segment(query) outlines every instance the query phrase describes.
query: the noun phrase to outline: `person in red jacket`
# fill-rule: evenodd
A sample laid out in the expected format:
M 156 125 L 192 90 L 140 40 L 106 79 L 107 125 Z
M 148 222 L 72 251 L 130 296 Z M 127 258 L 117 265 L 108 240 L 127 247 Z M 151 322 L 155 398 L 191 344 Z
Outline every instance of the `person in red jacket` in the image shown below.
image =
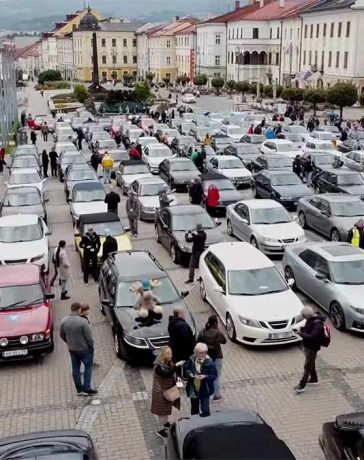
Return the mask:
M 4 164 L 6 164 L 4 159 L 5 157 L 5 149 L 4 147 L 0 147 L 0 173 L 3 173 L 4 169 Z
M 140 160 L 141 158 L 140 152 L 137 149 L 135 145 L 135 143 L 132 143 L 131 147 L 129 151 L 129 155 L 130 159 L 136 160 Z
M 213 184 L 209 186 L 207 194 L 206 204 L 206 208 L 207 212 L 211 214 L 215 209 L 217 205 L 219 202 L 220 196 L 218 188 L 214 185 Z
M 249 128 L 247 132 L 247 134 L 254 134 L 254 124 L 252 124 Z

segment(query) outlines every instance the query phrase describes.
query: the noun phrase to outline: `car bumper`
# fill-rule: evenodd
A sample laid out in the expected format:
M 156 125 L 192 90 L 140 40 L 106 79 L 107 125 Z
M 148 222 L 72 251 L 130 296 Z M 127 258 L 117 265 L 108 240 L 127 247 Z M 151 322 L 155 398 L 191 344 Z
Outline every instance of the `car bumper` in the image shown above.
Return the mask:
M 257 328 L 244 325 L 238 319 L 234 321 L 236 332 L 236 337 L 237 341 L 246 345 L 257 346 L 269 346 L 287 344 L 299 342 L 302 340 L 291 328 L 287 328 L 279 330 L 271 330 L 263 328 Z
M 44 255 L 41 259 L 32 261 L 32 258 L 13 259 L 1 259 L 0 261 L 0 265 L 11 265 L 21 263 L 31 263 L 37 265 L 41 267 L 43 266 L 44 270 L 47 272 L 49 267 L 48 254 Z
M 286 248 L 298 243 L 303 243 L 307 240 L 301 240 L 299 241 L 295 241 L 291 243 L 282 243 L 272 244 L 266 243 L 262 241 L 258 241 L 259 247 L 259 249 L 263 252 L 268 255 L 283 255 Z
M 299 198 L 294 198 L 296 199 L 278 199 L 277 201 L 282 204 L 285 208 L 290 209 L 295 209 L 297 208 L 297 204 L 299 200 Z
M 242 178 L 234 179 L 231 180 L 234 185 L 238 188 L 250 187 L 252 185 L 252 181 L 250 177 L 246 178 Z
M 37 342 L 23 346 L 19 344 L 15 345 L 11 345 L 0 349 L 0 361 L 5 361 L 20 360 L 30 358 L 44 354 L 52 351 L 52 339 L 50 338 L 41 342 Z M 7 353 L 12 354 L 11 356 L 6 356 Z
M 146 210 L 142 208 L 140 212 L 140 220 L 147 221 L 154 221 L 155 219 L 156 214 L 156 210 Z

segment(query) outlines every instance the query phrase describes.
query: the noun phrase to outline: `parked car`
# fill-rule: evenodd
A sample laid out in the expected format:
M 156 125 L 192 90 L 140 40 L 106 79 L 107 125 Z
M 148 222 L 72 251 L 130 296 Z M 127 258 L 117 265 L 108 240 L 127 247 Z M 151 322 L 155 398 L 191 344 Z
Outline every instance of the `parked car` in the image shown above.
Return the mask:
M 89 181 L 97 181 L 98 177 L 94 169 L 90 167 L 86 162 L 86 164 L 80 163 L 82 164 L 71 164 L 65 175 L 65 184 L 64 188 L 66 195 L 66 199 L 68 200 L 74 186 L 79 183 Z
M 95 149 L 98 151 L 99 155 L 103 155 L 110 150 L 114 150 L 117 146 L 115 140 L 112 138 L 110 138 L 109 134 L 105 133 L 109 136 L 107 139 L 101 140 L 97 140 L 95 143 L 95 147 L 92 149 L 95 150 Z
M 328 151 L 336 155 L 338 154 L 338 153 L 333 143 L 333 142 L 315 139 L 315 138 L 311 137 L 307 138 L 303 147 L 302 148 L 302 152 L 305 153 L 309 153 L 317 151 Z
M 73 151 L 64 151 L 58 158 L 58 164 L 59 178 L 60 182 L 64 182 L 64 177 L 66 170 L 70 164 L 82 164 L 86 166 L 87 166 L 87 162 L 85 158 L 81 153 Z
M 23 155 L 15 157 L 13 157 L 11 162 L 12 163 L 8 164 L 8 169 L 11 171 L 18 168 L 27 169 L 27 168 L 36 169 L 41 176 L 42 174 L 41 163 L 39 158 L 32 154 L 28 155 Z
M 107 212 L 107 204 L 104 202 L 106 194 L 104 186 L 98 181 L 88 181 L 76 184 L 72 189 L 71 198 L 69 199 L 71 215 L 74 223 L 76 223 L 81 215 L 86 214 L 91 214 Z
M 78 148 L 76 146 L 73 142 L 59 142 L 55 143 L 55 150 L 58 156 L 59 156 L 64 152 L 79 152 Z
M 146 251 L 126 251 L 119 252 L 108 258 L 100 270 L 99 291 L 101 310 L 111 323 L 114 340 L 115 353 L 118 357 L 136 363 L 146 362 L 152 363 L 161 347 L 168 345 L 169 341 L 168 326 L 168 319 L 176 305 L 182 305 L 186 312 L 186 320 L 195 334 L 195 325 L 193 317 L 183 299 L 189 292 L 178 292 L 167 273 L 156 259 Z M 142 280 L 154 280 L 153 294 L 158 297 L 164 314 L 157 320 L 144 321 L 138 316 L 138 311 L 135 307 L 139 295 L 133 287 L 136 283 Z
M 126 194 L 129 190 L 132 183 L 136 180 L 140 178 L 147 177 L 153 177 L 148 166 L 144 161 L 140 160 L 127 160 L 120 163 L 119 170 L 116 176 L 116 184 L 121 187 L 123 194 Z
M 329 169 L 319 174 L 315 182 L 316 191 L 319 193 L 343 193 L 360 196 L 360 197 L 364 198 L 364 179 L 361 173 L 348 169 Z
M 225 148 L 234 143 L 234 141 L 229 137 L 222 134 L 217 134 L 211 137 L 211 146 L 215 151 L 217 153 L 221 153 Z
M 332 141 L 336 139 L 337 139 L 337 137 L 335 133 L 329 131 L 325 131 L 317 130 L 310 133 L 310 137 L 314 139 L 325 141 Z
M 364 170 L 364 151 L 352 151 L 342 156 L 342 160 L 344 165 L 349 168 L 356 171 L 363 172 Z
M 207 166 L 208 170 L 217 172 L 229 178 L 233 184 L 237 187 L 247 187 L 251 186 L 252 182 L 252 176 L 250 171 L 246 168 L 244 164 L 240 159 L 240 158 L 234 155 L 216 155 L 208 160 Z
M 304 143 L 304 140 L 302 140 L 302 136 L 296 133 L 281 133 L 284 135 L 284 139 L 288 140 L 293 143 L 296 149 L 299 150 L 303 147 Z
M 333 241 L 347 241 L 348 233 L 359 219 L 364 217 L 364 204 L 360 197 L 343 194 L 322 194 L 300 199 L 297 206 L 297 211 L 299 222 L 302 228 L 311 228 L 315 230 L 329 238 Z
M 155 227 L 157 241 L 163 245 L 171 255 L 173 262 L 177 264 L 182 262 L 190 257 L 192 250 L 192 243 L 186 242 L 185 237 L 186 232 L 190 230 L 194 231 L 197 224 L 201 224 L 207 236 L 205 246 L 207 247 L 212 244 L 220 242 L 224 239 L 218 227 L 221 222 L 214 222 L 206 211 L 202 207 L 195 205 L 180 205 L 158 210 L 156 214 Z
M 251 163 L 261 154 L 259 148 L 259 144 L 249 143 L 235 143 L 228 146 L 222 151 L 219 152 L 220 155 L 234 155 L 240 158 L 248 169 L 251 170 Z
M 253 144 L 256 145 L 261 146 L 262 143 L 266 141 L 266 136 L 263 134 L 245 134 L 241 137 L 240 142 L 245 143 Z
M 23 145 L 18 145 L 15 149 L 12 155 L 13 158 L 20 156 L 27 155 L 33 155 L 37 157 L 38 159 L 39 155 L 39 152 L 37 146 L 32 144 L 21 144 Z
M 202 299 L 209 302 L 219 316 L 226 328 L 230 340 L 249 345 L 262 346 L 296 342 L 301 340 L 296 331 L 304 324 L 301 313 L 302 303 L 292 291 L 272 261 L 261 252 L 248 243 L 239 242 L 217 243 L 209 247 L 200 257 L 200 292 Z
M 298 125 L 294 125 L 290 124 L 292 125 L 285 125 L 282 130 L 283 134 L 288 133 L 290 133 L 299 134 L 303 142 L 309 137 L 309 134 L 307 130 L 304 126 Z
M 338 151 L 342 153 L 348 153 L 354 150 L 363 150 L 364 148 L 364 139 L 358 139 L 360 140 L 349 138 L 347 140 L 342 142 L 338 143 L 337 148 Z
M 242 127 L 238 125 L 234 125 L 230 124 L 229 125 L 225 125 L 220 129 L 221 133 L 222 134 L 232 139 L 232 141 L 236 142 L 240 142 L 242 137 L 244 136 L 244 131 Z
M 260 150 L 264 154 L 273 154 L 277 153 L 286 155 L 293 160 L 296 156 L 302 154 L 301 150 L 297 148 L 293 142 L 283 139 L 269 139 L 262 143 Z
M 273 200 L 268 199 L 264 200 L 250 199 L 252 200 L 244 200 L 232 205 L 228 206 L 226 215 L 227 219 L 227 233 L 231 236 L 235 236 L 241 240 L 246 241 L 266 254 L 273 254 L 271 255 L 283 254 L 285 247 L 298 242 L 302 242 L 306 240 L 305 234 L 298 224 L 281 204 Z
M 329 313 L 332 324 L 337 330 L 354 330 L 360 332 L 364 332 L 364 312 L 362 299 L 364 294 L 364 251 L 348 243 L 338 242 L 317 242 L 313 243 L 298 244 L 286 249 L 283 258 L 284 273 L 286 280 L 293 279 L 295 287 L 303 292 Z
M 257 173 L 263 170 L 284 170 L 292 172 L 292 160 L 285 155 L 279 154 L 263 154 L 254 159 L 251 163 L 251 169 L 252 173 Z
M 299 199 L 303 197 L 313 195 L 314 192 L 301 181 L 295 173 L 283 170 L 264 170 L 254 176 L 254 183 L 253 187 L 255 191 L 255 198 L 268 198 L 273 199 L 279 202 L 284 206 L 290 208 L 296 208 Z
M 1 204 L 0 215 L 3 216 L 21 214 L 34 214 L 43 219 L 47 224 L 47 216 L 45 207 L 45 203 L 49 199 L 44 199 L 43 195 L 37 187 L 24 186 L 24 187 L 18 186 L 20 187 L 9 188 L 6 190 L 4 198 Z
M 199 176 L 199 172 L 195 165 L 190 159 L 186 158 L 171 158 L 165 160 L 160 163 L 159 167 L 160 177 L 164 180 L 169 184 L 171 188 L 176 189 L 185 189 L 191 181 Z
M 317 151 L 309 153 L 305 153 L 301 156 L 302 160 L 306 160 L 309 155 L 314 164 L 315 170 L 319 172 L 325 170 L 332 169 L 335 162 L 335 155 L 332 153 L 328 151 L 329 152 L 321 151 L 323 152 Z
M 192 103 L 196 103 L 196 99 L 195 96 L 189 93 L 182 95 L 182 103 L 190 104 Z
M 215 172 L 208 172 L 200 175 L 205 196 L 207 198 L 208 188 L 212 185 L 216 186 L 219 190 L 220 198 L 216 208 L 217 213 L 225 214 L 227 206 L 233 203 L 235 203 L 243 198 L 242 193 L 236 189 L 230 179 L 223 175 Z
M 145 147 L 142 154 L 142 158 L 144 162 L 148 165 L 150 170 L 152 174 L 159 174 L 159 166 L 162 161 L 168 158 L 173 158 L 173 153 L 169 147 L 164 144 L 159 143 L 157 144 L 151 144 Z
M 207 134 L 212 135 L 211 130 L 209 127 L 203 126 L 197 126 L 195 127 L 190 129 L 189 134 L 191 136 L 195 138 L 197 142 L 203 142 Z
M 23 187 L 25 186 L 36 187 L 42 193 L 44 193 L 44 183 L 46 179 L 41 177 L 37 169 L 31 168 L 17 168 L 12 170 L 8 179 L 5 183 L 9 188 Z

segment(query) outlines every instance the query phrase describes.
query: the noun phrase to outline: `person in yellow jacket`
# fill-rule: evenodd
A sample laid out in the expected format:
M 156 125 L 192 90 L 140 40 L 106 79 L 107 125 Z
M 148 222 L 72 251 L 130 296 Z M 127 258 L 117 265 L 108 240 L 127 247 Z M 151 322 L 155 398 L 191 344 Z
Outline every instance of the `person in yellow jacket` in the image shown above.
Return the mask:
M 104 184 L 109 183 L 111 183 L 111 174 L 114 163 L 114 161 L 112 157 L 107 153 L 106 151 L 102 159 L 103 174 Z
M 364 220 L 360 219 L 349 232 L 348 235 L 348 242 L 349 242 L 355 247 L 359 247 L 363 249 L 364 249 Z
M 212 140 L 209 134 L 207 133 L 204 139 L 203 144 L 206 145 L 211 145 L 212 141 Z

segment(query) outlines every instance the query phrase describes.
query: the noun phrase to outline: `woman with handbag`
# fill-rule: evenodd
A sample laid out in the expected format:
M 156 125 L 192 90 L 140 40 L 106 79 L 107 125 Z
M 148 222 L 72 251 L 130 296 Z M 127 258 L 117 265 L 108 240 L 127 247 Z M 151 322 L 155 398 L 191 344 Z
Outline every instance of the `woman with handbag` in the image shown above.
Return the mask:
M 168 346 L 161 349 L 158 357 L 154 363 L 154 370 L 152 392 L 151 412 L 159 418 L 160 429 L 156 434 L 163 439 L 167 439 L 167 430 L 170 426 L 168 419 L 172 412 L 172 408 L 173 406 L 180 410 L 180 393 L 176 383 L 176 366 L 172 361 L 172 349 Z M 181 365 L 181 363 L 177 363 L 177 365 Z
M 194 349 L 194 353 L 185 364 L 184 368 L 186 376 L 188 380 L 186 389 L 187 395 L 191 400 L 191 415 L 199 414 L 201 408 L 201 417 L 205 417 L 210 415 L 209 402 L 209 398 L 214 392 L 214 382 L 217 377 L 217 370 L 214 362 L 208 355 L 208 346 L 204 343 L 197 343 Z

